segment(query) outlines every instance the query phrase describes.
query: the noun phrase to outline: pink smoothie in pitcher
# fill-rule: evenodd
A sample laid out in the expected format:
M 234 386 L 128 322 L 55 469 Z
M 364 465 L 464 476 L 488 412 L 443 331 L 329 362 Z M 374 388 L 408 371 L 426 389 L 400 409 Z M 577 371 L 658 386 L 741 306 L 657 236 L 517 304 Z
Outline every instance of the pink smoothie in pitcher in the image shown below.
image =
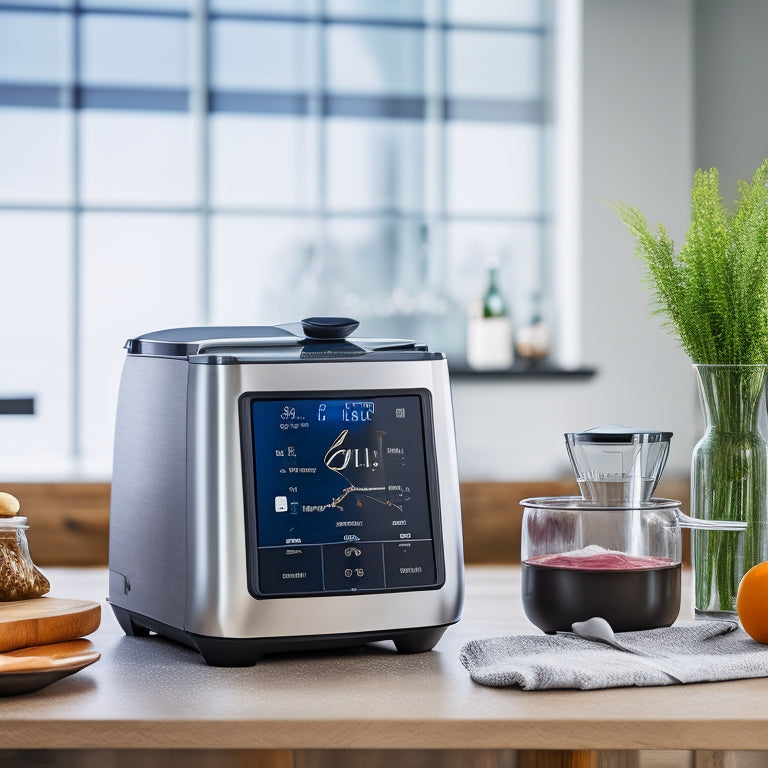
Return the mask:
M 547 633 L 570 630 L 573 623 L 598 616 L 606 619 L 616 632 L 670 626 L 679 614 L 681 565 L 667 558 L 631 555 L 591 545 L 583 549 L 567 552 L 533 556 L 522 563 L 522 596 L 525 613 L 534 624 Z

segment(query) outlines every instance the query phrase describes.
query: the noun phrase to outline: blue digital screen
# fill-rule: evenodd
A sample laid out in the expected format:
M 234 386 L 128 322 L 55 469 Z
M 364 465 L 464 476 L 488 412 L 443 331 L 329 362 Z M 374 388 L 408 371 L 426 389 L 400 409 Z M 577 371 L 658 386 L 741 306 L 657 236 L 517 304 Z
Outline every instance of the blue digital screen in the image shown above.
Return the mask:
M 263 595 L 298 594 L 403 589 L 434 584 L 437 578 L 424 432 L 424 410 L 421 395 L 414 394 L 340 398 L 253 399 L 250 406 L 254 456 L 258 577 L 257 592 Z

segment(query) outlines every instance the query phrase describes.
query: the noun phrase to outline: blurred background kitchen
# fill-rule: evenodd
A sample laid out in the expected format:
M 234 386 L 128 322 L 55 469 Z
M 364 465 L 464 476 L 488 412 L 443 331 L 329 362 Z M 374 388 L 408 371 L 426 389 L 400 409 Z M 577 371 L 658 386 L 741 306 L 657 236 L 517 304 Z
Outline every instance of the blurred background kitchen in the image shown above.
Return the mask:
M 679 240 L 687 229 L 689 187 L 695 167 L 720 167 L 725 197 L 767 157 L 768 5 L 760 0 L 216 0 L 20 0 L 0 3 L 0 396 L 10 414 L 0 416 L 0 480 L 7 482 L 109 482 L 114 412 L 125 339 L 155 329 L 187 325 L 284 323 L 312 314 L 344 314 L 361 320 L 360 334 L 414 338 L 448 354 L 451 362 L 460 469 L 464 481 L 541 481 L 571 478 L 562 435 L 612 421 L 674 431 L 666 476 L 684 478 L 701 428 L 694 378 L 687 359 L 650 313 L 650 298 L 629 236 L 607 203 L 635 204 Z M 477 358 L 478 304 L 488 292 L 492 272 L 512 349 Z M 544 346 L 530 350 L 531 325 L 545 334 Z

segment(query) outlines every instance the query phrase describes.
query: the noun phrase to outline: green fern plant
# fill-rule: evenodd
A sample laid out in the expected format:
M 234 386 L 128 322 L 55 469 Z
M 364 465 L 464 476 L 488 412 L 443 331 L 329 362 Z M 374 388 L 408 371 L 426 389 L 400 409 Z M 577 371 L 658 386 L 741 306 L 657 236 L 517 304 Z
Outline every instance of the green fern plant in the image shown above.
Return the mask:
M 768 159 L 756 172 L 751 182 L 739 181 L 738 198 L 731 212 L 724 206 L 719 189 L 718 169 L 698 170 L 694 177 L 691 198 L 691 222 L 685 242 L 677 255 L 674 243 L 662 224 L 655 233 L 650 230 L 644 216 L 637 208 L 616 203 L 614 208 L 636 240 L 638 254 L 647 266 L 647 277 L 657 305 L 656 312 L 666 315 L 664 325 L 678 337 L 685 351 L 696 364 L 768 364 Z
M 694 517 L 747 521 L 745 534 L 693 531 L 692 541 L 695 578 L 695 607 L 698 614 L 713 615 L 734 610 L 740 577 L 753 565 L 768 559 L 768 446 L 758 427 L 766 406 L 763 393 L 768 362 L 768 159 L 757 170 L 751 182 L 739 182 L 737 201 L 730 212 L 722 203 L 717 169 L 696 171 L 691 194 L 691 222 L 685 241 L 678 254 L 663 225 L 653 234 L 639 209 L 619 204 L 613 207 L 636 239 L 637 253 L 647 266 L 647 280 L 666 327 L 679 338 L 683 349 L 697 366 L 702 401 L 708 417 L 708 429 L 694 450 L 691 477 L 691 512 Z

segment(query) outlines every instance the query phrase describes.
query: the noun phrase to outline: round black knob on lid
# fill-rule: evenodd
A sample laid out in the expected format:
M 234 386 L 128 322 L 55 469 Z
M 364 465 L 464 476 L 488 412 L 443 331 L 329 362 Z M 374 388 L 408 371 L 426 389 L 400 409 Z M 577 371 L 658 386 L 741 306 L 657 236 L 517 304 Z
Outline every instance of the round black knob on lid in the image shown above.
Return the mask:
M 302 328 L 307 338 L 324 340 L 335 339 L 343 339 L 350 335 L 359 325 L 359 322 L 351 318 L 337 317 L 312 317 L 301 320 Z

